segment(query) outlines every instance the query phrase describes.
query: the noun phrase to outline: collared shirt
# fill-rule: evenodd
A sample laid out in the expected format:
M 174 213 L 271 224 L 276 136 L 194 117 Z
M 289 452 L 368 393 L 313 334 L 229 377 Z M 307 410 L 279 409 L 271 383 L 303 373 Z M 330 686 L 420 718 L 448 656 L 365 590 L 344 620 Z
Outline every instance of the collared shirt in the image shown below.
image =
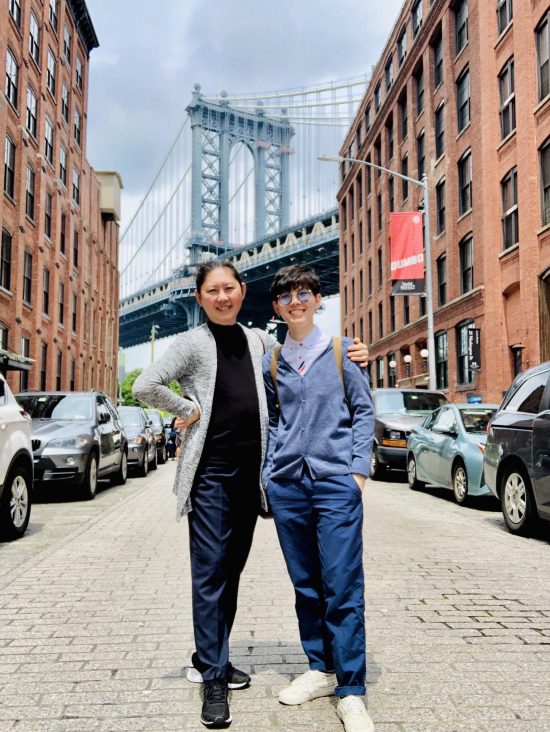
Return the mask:
M 300 374 L 304 375 L 313 362 L 325 351 L 330 341 L 330 337 L 324 335 L 316 325 L 311 332 L 305 338 L 300 341 L 293 339 L 288 332 L 282 350 L 282 354 L 289 365 Z

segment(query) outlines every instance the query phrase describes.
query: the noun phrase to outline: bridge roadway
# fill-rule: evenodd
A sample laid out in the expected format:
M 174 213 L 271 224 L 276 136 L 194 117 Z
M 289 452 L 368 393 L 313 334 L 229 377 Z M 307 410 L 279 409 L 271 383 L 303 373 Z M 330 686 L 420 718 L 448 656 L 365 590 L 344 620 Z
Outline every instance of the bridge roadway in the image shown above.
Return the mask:
M 241 322 L 264 328 L 273 315 L 269 293 L 269 287 L 275 273 L 280 267 L 294 263 L 308 263 L 315 267 L 321 279 L 323 295 L 333 295 L 339 292 L 339 234 L 338 209 L 332 209 L 246 247 L 227 251 L 223 256 L 233 262 L 247 285 L 247 295 L 241 313 Z M 158 325 L 157 338 L 169 336 L 195 326 L 198 322 L 199 313 L 194 296 L 194 284 L 193 265 L 178 270 L 174 276 L 131 295 L 121 301 L 119 313 L 120 337 L 120 348 L 126 348 L 147 342 L 150 338 L 152 326 Z

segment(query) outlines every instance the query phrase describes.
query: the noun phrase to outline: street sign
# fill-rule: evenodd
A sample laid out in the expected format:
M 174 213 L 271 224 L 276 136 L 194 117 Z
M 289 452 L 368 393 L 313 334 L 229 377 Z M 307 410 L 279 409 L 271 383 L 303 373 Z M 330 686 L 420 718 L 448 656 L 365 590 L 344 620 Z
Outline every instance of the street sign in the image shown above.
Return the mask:
M 476 371 L 481 369 L 480 335 L 480 328 L 470 328 L 467 332 L 467 343 L 468 365 L 469 370 Z
M 399 212 L 390 214 L 390 242 L 392 291 L 392 295 L 424 295 L 425 271 L 423 237 L 423 227 L 422 214 L 418 212 Z

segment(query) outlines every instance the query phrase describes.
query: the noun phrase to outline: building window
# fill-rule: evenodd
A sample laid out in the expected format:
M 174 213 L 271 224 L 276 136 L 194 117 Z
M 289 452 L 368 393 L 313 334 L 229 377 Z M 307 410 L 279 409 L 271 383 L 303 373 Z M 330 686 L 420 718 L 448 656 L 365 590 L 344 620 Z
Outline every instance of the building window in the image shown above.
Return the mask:
M 30 19 L 29 42 L 29 54 L 36 64 L 39 65 L 40 59 L 40 28 L 39 23 L 34 13 L 31 10 Z
M 513 377 L 517 376 L 523 370 L 522 357 L 523 347 L 511 347 L 512 360 L 513 368 Z
M 45 121 L 45 136 L 44 140 L 45 140 L 44 154 L 46 159 L 49 163 L 53 165 L 54 132 L 52 124 L 46 116 Z
M 363 170 L 362 166 L 359 170 L 358 176 L 355 183 L 355 190 L 357 198 L 357 207 L 360 209 L 363 205 Z
M 66 188 L 67 184 L 67 154 L 65 149 L 62 145 L 60 148 L 60 173 L 59 173 L 61 181 Z
M 371 168 L 367 166 L 366 175 L 366 179 L 367 195 L 371 195 Z M 366 157 L 367 163 L 370 163 L 371 161 L 370 155 Z
M 379 233 L 382 229 L 383 214 L 382 201 L 382 193 L 380 192 L 377 196 L 377 229 Z
M 396 326 L 395 311 L 395 297 L 391 296 L 390 297 L 390 332 L 396 331 L 395 330 Z
M 48 269 L 44 267 L 43 272 L 43 297 L 42 310 L 45 315 L 49 315 L 50 309 L 49 310 L 50 296 L 50 273 Z
M 437 234 L 441 234 L 445 229 L 445 210 L 446 206 L 445 197 L 445 180 L 443 179 L 438 182 L 436 186 L 436 207 L 437 213 L 436 224 Z
M 377 252 L 378 276 L 378 287 L 381 287 L 382 283 L 383 276 L 382 255 L 382 250 L 380 247 Z
M 369 311 L 368 314 L 368 330 L 369 328 L 368 337 L 368 343 L 372 343 L 374 339 L 373 336 L 373 316 L 371 311 Z
M 40 390 L 45 391 L 47 383 L 46 380 L 47 371 L 48 349 L 48 344 L 42 341 L 41 348 L 40 375 Z
M 391 55 L 385 65 L 385 79 L 386 91 L 390 90 L 393 83 L 393 58 Z
M 421 180 L 424 174 L 425 170 L 425 152 L 424 141 L 425 139 L 424 132 L 421 132 L 417 139 L 417 160 L 418 180 Z
M 75 358 L 71 359 L 70 372 L 70 382 L 69 387 L 71 391 L 75 391 Z
M 381 90 L 380 81 L 376 86 L 374 92 L 374 99 L 375 111 L 378 112 L 380 108 L 381 104 Z
M 83 68 L 81 59 L 77 56 L 76 60 L 75 77 L 77 87 L 81 92 L 83 89 Z
M 376 362 L 377 380 L 376 387 L 381 389 L 384 385 L 384 359 L 381 357 L 379 357 Z
M 497 16 L 498 34 L 501 35 L 511 22 L 513 15 L 512 0 L 497 0 Z
M 30 354 L 30 338 L 23 336 L 21 339 L 21 356 L 29 358 Z M 22 370 L 20 377 L 20 390 L 23 391 L 27 390 L 29 385 L 29 370 Z
M 407 54 L 407 39 L 406 28 L 403 28 L 398 38 L 397 44 L 398 66 L 401 67 L 404 61 Z
M 406 155 L 402 158 L 401 165 L 401 174 L 408 177 L 408 156 Z M 402 190 L 402 197 L 403 203 L 408 197 L 408 181 L 404 179 L 401 180 Z
M 437 258 L 436 262 L 437 268 L 437 283 L 438 305 L 441 306 L 445 304 L 446 302 L 446 255 L 444 254 Z
M 474 327 L 474 324 L 470 322 L 458 326 L 456 330 L 457 356 L 457 381 L 459 385 L 466 385 L 473 382 L 473 372 L 468 369 L 468 330 Z
M 45 236 L 49 239 L 51 239 L 52 229 L 52 194 L 47 190 L 45 194 L 44 219 L 44 230 Z
M 368 295 L 371 296 L 372 294 L 373 288 L 372 267 L 372 260 L 369 259 L 368 264 L 368 274 L 367 281 L 368 291 Z
M 365 128 L 367 134 L 370 129 L 371 125 L 370 112 L 371 108 L 369 103 L 366 108 L 365 113 Z
M 386 129 L 387 139 L 388 161 L 392 161 L 394 154 L 394 141 L 393 126 L 393 122 L 391 119 L 390 124 L 387 125 Z
M 362 129 L 361 124 L 358 124 L 356 131 L 356 147 L 357 153 L 359 156 L 359 152 L 362 144 Z
M 445 146 L 444 112 L 445 108 L 442 103 L 435 112 L 434 118 L 435 140 L 435 151 L 436 159 L 439 159 L 444 154 Z
M 79 110 L 75 108 L 74 113 L 74 138 L 76 143 L 80 148 L 81 144 L 81 118 Z
M 59 324 L 64 325 L 64 301 L 65 287 L 63 283 L 59 283 L 58 308 L 58 320 Z
M 8 135 L 5 140 L 5 151 L 4 174 L 4 191 L 12 200 L 14 197 L 15 185 L 15 144 Z
M 467 68 L 460 76 L 456 82 L 457 94 L 457 121 L 458 133 L 462 132 L 469 123 L 470 121 L 470 80 L 469 71 Z
M 0 287 L 6 290 L 10 291 L 11 279 L 12 244 L 12 238 L 8 230 L 2 229 L 2 237 L 0 259 Z
M 68 125 L 69 120 L 70 98 L 70 94 L 67 86 L 64 82 L 62 85 L 61 102 L 61 109 L 63 118 Z
M 383 307 L 382 303 L 378 303 L 378 322 L 379 328 L 378 330 L 379 334 L 379 338 L 383 338 L 384 334 L 383 319 Z
M 79 172 L 73 167 L 72 188 L 72 197 L 75 203 L 78 205 L 80 204 L 80 179 Z
M 436 386 L 437 389 L 444 389 L 448 388 L 448 339 L 446 331 L 435 335 Z
M 403 323 L 405 326 L 409 324 L 410 320 L 410 305 L 409 296 L 403 296 Z
M 67 61 L 70 66 L 71 60 L 71 35 L 69 29 L 64 25 L 64 39 L 63 43 L 64 47 L 64 54 Z
M 65 213 L 61 213 L 60 232 L 60 252 L 65 255 L 66 251 L 66 232 L 67 218 Z
M 436 90 L 443 81 L 443 46 L 442 37 L 440 34 L 434 43 L 433 47 L 434 63 L 434 85 Z
M 37 98 L 32 88 L 28 85 L 27 90 L 27 97 L 26 120 L 26 127 L 29 133 L 36 139 L 37 133 Z
M 473 273 L 473 239 L 472 235 L 467 235 L 459 244 L 460 270 L 460 281 L 461 295 L 473 289 L 473 284 L 474 280 Z
M 404 141 L 406 139 L 408 132 L 408 125 L 407 102 L 407 98 L 404 94 L 399 101 L 399 114 L 401 130 L 401 141 Z
M 550 223 L 550 137 L 543 146 L 540 151 L 541 181 L 542 213 L 542 224 L 545 225 Z
M 468 41 L 468 4 L 467 0 L 460 0 L 455 7 L 455 34 L 456 54 L 458 55 Z
M 517 197 L 517 168 L 513 168 L 505 177 L 501 182 L 502 202 L 502 214 L 503 240 L 504 250 L 519 242 L 518 200 Z
M 371 243 L 372 241 L 372 212 L 370 208 L 367 211 L 367 234 L 368 242 Z
M 34 220 L 35 196 L 35 173 L 33 169 L 29 166 L 27 166 L 26 173 L 26 215 L 32 220 Z
M 78 269 L 79 253 L 79 233 L 75 229 L 73 237 L 73 267 Z
M 73 293 L 72 298 L 72 332 L 76 334 L 77 326 L 78 301 L 78 297 L 76 293 Z
M 505 138 L 515 130 L 516 126 L 515 100 L 514 81 L 514 61 L 511 57 L 506 63 L 499 75 L 500 117 L 501 135 L 501 139 Z
M 61 391 L 62 387 L 62 351 L 57 351 L 56 368 L 56 391 Z
M 472 175 L 471 152 L 468 150 L 458 162 L 459 203 L 459 215 L 462 215 L 472 208 Z
M 545 99 L 550 92 L 550 9 L 546 14 L 536 30 L 537 50 L 538 79 L 539 93 L 539 100 Z
M 426 315 L 426 299 L 427 299 L 425 295 L 423 295 L 419 297 L 419 308 L 420 316 L 422 316 Z
M 46 79 L 47 87 L 51 94 L 55 97 L 56 85 L 56 62 L 55 57 L 51 50 L 52 49 L 48 49 L 47 68 L 47 77 Z
M 389 176 L 388 187 L 389 209 L 390 212 L 394 212 L 395 208 L 394 184 L 394 176 Z
M 11 50 L 8 47 L 6 58 L 6 74 L 5 95 L 8 100 L 15 110 L 17 109 L 18 103 L 18 79 L 19 71 L 17 62 L 15 57 Z
M 420 67 L 415 74 L 416 96 L 416 110 L 418 115 L 423 111 L 424 107 L 424 80 L 423 67 Z
M 420 30 L 422 23 L 422 0 L 416 0 L 413 5 L 411 10 L 412 24 L 413 34 L 413 38 L 416 38 Z
M 23 282 L 23 300 L 25 303 L 30 305 L 32 302 L 32 255 L 29 251 L 25 250 L 24 255 Z
M 21 26 L 21 13 L 20 0 L 9 0 L 9 10 L 10 14 L 18 28 L 22 27 Z
M 58 0 L 50 0 L 49 5 L 49 19 L 51 24 L 53 28 L 57 31 L 58 17 Z

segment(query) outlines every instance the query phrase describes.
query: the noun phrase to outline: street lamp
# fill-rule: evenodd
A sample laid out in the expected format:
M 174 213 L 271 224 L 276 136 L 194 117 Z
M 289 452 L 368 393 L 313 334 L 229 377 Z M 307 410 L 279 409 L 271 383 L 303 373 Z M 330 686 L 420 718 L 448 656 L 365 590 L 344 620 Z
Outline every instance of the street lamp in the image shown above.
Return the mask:
M 395 387 L 395 370 L 397 365 L 396 361 L 392 359 L 389 363 L 390 371 L 390 385 L 391 387 Z
M 411 365 L 412 357 L 410 354 L 406 354 L 403 358 L 406 365 L 407 376 L 410 380 L 411 374 Z
M 422 187 L 424 196 L 424 234 L 426 285 L 426 294 L 427 306 L 426 310 L 427 318 L 428 371 L 429 389 L 436 389 L 435 341 L 434 334 L 431 259 L 429 206 L 429 195 L 428 180 L 425 172 L 421 181 L 364 160 L 355 159 L 350 157 L 321 155 L 317 159 L 321 161 L 328 161 L 341 163 L 346 162 L 358 164 L 373 168 Z M 411 357 L 409 355 L 409 371 Z
M 425 348 L 424 348 L 420 350 L 420 355 L 423 360 L 424 364 L 424 369 L 426 370 L 428 358 L 429 358 L 429 350 Z

